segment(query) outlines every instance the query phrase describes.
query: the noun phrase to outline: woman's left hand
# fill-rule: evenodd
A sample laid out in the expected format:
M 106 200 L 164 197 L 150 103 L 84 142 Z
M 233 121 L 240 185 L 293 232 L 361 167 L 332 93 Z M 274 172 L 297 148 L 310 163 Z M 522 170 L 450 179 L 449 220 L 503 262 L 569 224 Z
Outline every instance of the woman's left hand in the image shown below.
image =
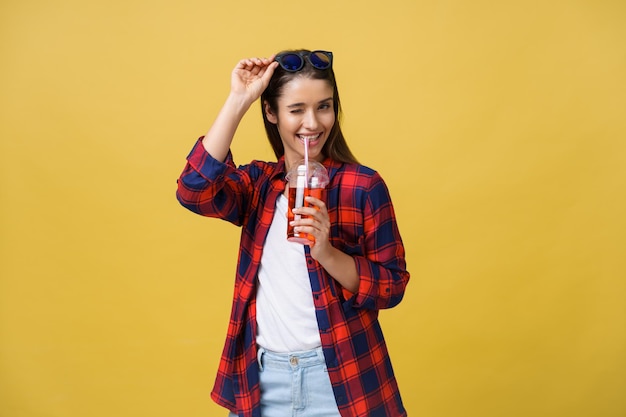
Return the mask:
M 306 196 L 305 201 L 309 205 L 294 210 L 294 213 L 304 216 L 299 220 L 295 220 L 293 224 L 296 232 L 302 232 L 311 235 L 315 240 L 309 244 L 311 256 L 322 264 L 325 256 L 329 256 L 333 248 L 329 240 L 330 232 L 330 220 L 326 205 L 323 201 L 314 197 Z
M 310 243 L 310 254 L 327 272 L 345 288 L 350 292 L 354 293 L 358 291 L 360 281 L 354 260 L 351 256 L 332 246 L 329 239 L 331 223 L 326 205 L 323 201 L 313 197 L 307 196 L 304 201 L 310 206 L 294 209 L 294 213 L 305 216 L 299 220 L 294 221 L 295 231 L 307 233 L 314 237 L 315 241 Z

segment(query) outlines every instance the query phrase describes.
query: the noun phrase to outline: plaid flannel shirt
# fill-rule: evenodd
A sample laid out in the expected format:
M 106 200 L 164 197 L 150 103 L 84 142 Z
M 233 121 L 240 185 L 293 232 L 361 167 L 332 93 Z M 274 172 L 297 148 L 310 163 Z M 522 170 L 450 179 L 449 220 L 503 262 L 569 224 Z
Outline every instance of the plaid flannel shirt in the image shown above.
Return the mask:
M 332 245 L 353 257 L 360 279 L 358 291 L 353 294 L 342 288 L 311 256 L 305 245 L 305 253 L 324 355 L 338 408 L 343 417 L 398 417 L 406 415 L 378 319 L 378 310 L 393 307 L 401 301 L 409 278 L 405 261 L 405 254 L 387 187 L 378 173 L 361 165 L 341 163 L 328 159 L 323 162 L 329 173 L 330 182 L 327 187 L 326 202 L 331 223 L 330 238 Z M 260 417 L 260 394 L 256 339 L 256 280 L 265 239 L 273 217 L 277 198 L 286 189 L 284 157 L 274 163 L 254 161 L 237 169 L 230 153 L 225 162 L 217 161 L 208 154 L 199 139 L 187 159 L 187 164 L 178 181 L 177 198 L 182 205 L 195 213 L 226 220 L 242 228 L 231 318 L 214 388 L 211 395 L 214 401 L 243 417 Z

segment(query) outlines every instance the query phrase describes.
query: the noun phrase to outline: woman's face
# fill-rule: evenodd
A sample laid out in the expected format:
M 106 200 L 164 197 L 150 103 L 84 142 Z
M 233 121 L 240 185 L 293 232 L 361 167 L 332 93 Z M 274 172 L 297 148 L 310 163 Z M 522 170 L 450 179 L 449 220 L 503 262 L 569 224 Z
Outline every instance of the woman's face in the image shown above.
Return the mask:
M 335 123 L 335 116 L 333 108 L 333 90 L 327 81 L 302 77 L 296 77 L 284 85 L 281 96 L 277 99 L 277 114 L 272 114 L 266 106 L 266 112 L 269 122 L 276 124 L 284 147 L 286 167 L 288 169 L 304 157 L 305 139 L 309 144 L 309 158 L 321 162 L 324 158 L 322 149 Z

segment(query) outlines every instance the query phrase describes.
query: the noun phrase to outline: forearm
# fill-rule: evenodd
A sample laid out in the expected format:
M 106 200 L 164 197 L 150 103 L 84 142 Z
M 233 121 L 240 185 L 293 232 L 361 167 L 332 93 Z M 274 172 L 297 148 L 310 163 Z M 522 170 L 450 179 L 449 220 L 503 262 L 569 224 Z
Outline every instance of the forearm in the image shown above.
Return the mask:
M 243 117 L 251 105 L 245 98 L 234 94 L 230 94 L 219 113 L 210 129 L 203 139 L 203 146 L 210 155 L 217 160 L 223 162 L 226 158 L 236 131 Z
M 318 260 L 327 272 L 347 290 L 353 293 L 357 293 L 359 286 L 359 275 L 353 257 L 331 246 L 329 252 L 322 260 Z

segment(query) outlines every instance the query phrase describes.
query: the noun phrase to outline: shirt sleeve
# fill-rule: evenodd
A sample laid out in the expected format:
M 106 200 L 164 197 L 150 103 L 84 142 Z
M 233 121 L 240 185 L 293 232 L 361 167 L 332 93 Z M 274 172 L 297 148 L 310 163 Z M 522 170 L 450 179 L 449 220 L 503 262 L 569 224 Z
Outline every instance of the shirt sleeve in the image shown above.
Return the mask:
M 381 309 L 395 307 L 402 299 L 411 274 L 406 269 L 405 251 L 396 221 L 395 214 L 387 186 L 379 175 L 375 173 L 367 193 L 366 201 L 364 209 L 364 234 L 363 241 L 364 255 L 354 256 L 355 263 L 360 280 L 358 291 L 350 300 L 355 308 Z
M 250 185 L 250 181 L 245 171 L 236 169 L 230 150 L 224 163 L 212 157 L 203 146 L 201 137 L 197 142 L 188 156 L 186 165 L 177 182 L 177 189 L 176 196 L 181 205 L 193 212 L 201 215 L 223 219 L 238 225 L 242 224 L 242 218 Z

